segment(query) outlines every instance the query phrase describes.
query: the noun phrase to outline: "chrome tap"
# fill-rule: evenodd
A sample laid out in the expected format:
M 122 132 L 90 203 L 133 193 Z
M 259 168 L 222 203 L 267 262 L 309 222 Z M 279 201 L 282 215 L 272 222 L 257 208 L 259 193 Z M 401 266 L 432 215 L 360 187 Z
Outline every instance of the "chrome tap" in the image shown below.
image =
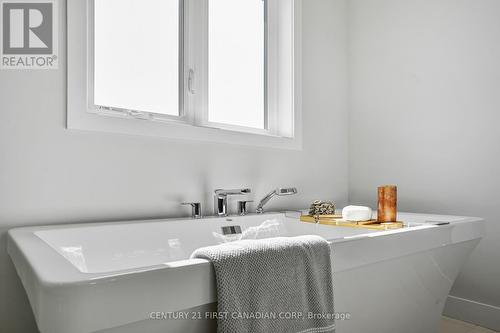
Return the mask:
M 252 192 L 248 187 L 243 189 L 227 190 L 222 189 L 218 189 L 214 191 L 214 211 L 215 215 L 220 216 L 228 216 L 227 201 L 227 197 L 231 195 L 244 195 Z
M 262 214 L 264 211 L 263 207 L 273 197 L 276 196 L 285 196 L 297 194 L 298 192 L 296 188 L 279 188 L 272 191 L 265 196 L 259 203 L 256 210 L 257 213 Z
M 201 219 L 202 217 L 202 207 L 201 203 L 197 202 L 185 202 L 180 204 L 186 206 L 191 206 L 192 209 L 191 216 L 194 219 Z
M 252 203 L 254 201 L 248 201 L 244 200 L 242 201 L 238 201 L 238 215 L 243 216 L 245 216 L 248 212 L 248 203 Z

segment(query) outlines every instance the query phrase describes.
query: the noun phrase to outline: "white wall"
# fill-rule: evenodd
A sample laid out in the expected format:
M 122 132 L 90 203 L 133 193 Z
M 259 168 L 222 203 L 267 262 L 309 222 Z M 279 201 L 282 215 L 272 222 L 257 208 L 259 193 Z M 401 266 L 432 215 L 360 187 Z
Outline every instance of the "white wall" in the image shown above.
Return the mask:
M 451 315 L 459 314 L 466 320 L 478 320 L 478 314 L 491 313 L 481 323 L 500 329 L 500 309 L 486 305 L 500 307 L 500 225 L 498 219 L 500 195 L 500 49 L 500 0 L 349 0 L 350 86 L 350 199 L 352 203 L 375 205 L 377 185 L 388 183 L 398 184 L 400 209 L 407 211 L 458 214 L 484 217 L 488 220 L 487 235 L 469 260 L 452 291 L 452 295 L 486 304 L 474 314 L 473 303 L 465 301 L 448 308 Z
M 257 199 L 275 186 L 292 185 L 299 187 L 300 195 L 273 201 L 269 207 L 274 209 L 303 207 L 316 198 L 333 199 L 341 206 L 347 202 L 348 184 L 347 145 L 349 149 L 349 194 L 351 203 L 375 205 L 377 185 L 396 182 L 400 191 L 400 206 L 402 210 L 483 216 L 488 219 L 488 235 L 471 257 L 452 292 L 455 296 L 500 307 L 500 267 L 499 263 L 500 233 L 496 212 L 500 198 L 500 129 L 500 19 L 500 1 L 490 0 L 304 0 L 304 150 L 296 152 L 212 144 L 176 142 L 151 138 L 69 131 L 64 128 L 66 103 L 65 55 L 62 51 L 61 69 L 56 71 L 0 71 L 0 332 L 35 333 L 36 329 L 26 297 L 5 250 L 5 230 L 27 225 L 188 215 L 189 209 L 177 206 L 182 200 L 203 200 L 206 209 L 212 209 L 211 191 L 217 187 L 251 186 Z M 60 30 L 61 47 L 65 49 L 65 29 Z M 61 1 L 60 14 L 64 22 L 65 2 Z M 465 302 L 463 315 L 468 316 L 469 303 Z M 347 67 L 346 49 L 350 54 Z M 347 123 L 350 131 L 348 145 Z M 351 111 L 348 119 L 348 100 Z
M 12 333 L 34 333 L 36 329 L 25 294 L 5 250 L 5 232 L 10 228 L 30 225 L 188 215 L 190 209 L 178 207 L 182 200 L 203 200 L 206 209 L 211 212 L 212 202 L 211 192 L 216 188 L 247 186 L 253 188 L 255 200 L 261 197 L 269 190 L 278 186 L 297 186 L 300 192 L 299 196 L 281 198 L 270 203 L 268 209 L 301 208 L 318 198 L 334 200 L 340 205 L 347 203 L 347 148 L 346 47 L 345 0 L 304 0 L 304 53 L 303 57 L 304 147 L 302 151 L 270 150 L 226 145 L 177 142 L 151 138 L 71 131 L 65 130 L 66 95 L 65 44 L 65 29 L 61 29 L 61 69 L 54 71 L 0 71 L 0 331 Z M 65 2 L 61 1 L 60 12 L 64 24 Z

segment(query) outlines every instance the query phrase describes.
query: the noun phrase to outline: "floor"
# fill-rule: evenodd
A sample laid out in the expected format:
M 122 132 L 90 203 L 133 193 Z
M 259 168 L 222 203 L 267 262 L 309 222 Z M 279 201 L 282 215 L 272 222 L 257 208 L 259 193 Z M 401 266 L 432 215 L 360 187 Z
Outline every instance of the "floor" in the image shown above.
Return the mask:
M 480 327 L 475 325 L 446 317 L 444 317 L 441 323 L 441 327 L 439 333 L 495 333 L 496 331 L 491 330 Z

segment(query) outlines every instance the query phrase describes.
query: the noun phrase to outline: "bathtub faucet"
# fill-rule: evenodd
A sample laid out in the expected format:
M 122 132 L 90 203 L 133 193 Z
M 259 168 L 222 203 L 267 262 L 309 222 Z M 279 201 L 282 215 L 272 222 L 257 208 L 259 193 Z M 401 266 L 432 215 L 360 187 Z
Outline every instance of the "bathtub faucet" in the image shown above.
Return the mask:
M 227 197 L 233 195 L 243 195 L 251 193 L 251 189 L 247 188 L 243 188 L 245 189 L 241 189 L 229 190 L 219 189 L 215 190 L 214 195 L 214 211 L 215 215 L 220 216 L 228 216 L 227 201 Z
M 296 188 L 292 187 L 293 188 L 278 188 L 272 191 L 265 196 L 259 203 L 257 207 L 256 212 L 260 214 L 264 213 L 264 206 L 269 200 L 275 196 L 285 196 L 297 194 L 298 192 Z

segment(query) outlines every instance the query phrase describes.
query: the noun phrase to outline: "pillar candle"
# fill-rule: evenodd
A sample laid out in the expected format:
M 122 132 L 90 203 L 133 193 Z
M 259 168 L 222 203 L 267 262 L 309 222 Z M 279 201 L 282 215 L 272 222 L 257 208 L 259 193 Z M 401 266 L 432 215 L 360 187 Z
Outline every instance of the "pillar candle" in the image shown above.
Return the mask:
M 378 222 L 384 223 L 391 222 L 397 222 L 397 186 L 389 185 L 378 187 Z

